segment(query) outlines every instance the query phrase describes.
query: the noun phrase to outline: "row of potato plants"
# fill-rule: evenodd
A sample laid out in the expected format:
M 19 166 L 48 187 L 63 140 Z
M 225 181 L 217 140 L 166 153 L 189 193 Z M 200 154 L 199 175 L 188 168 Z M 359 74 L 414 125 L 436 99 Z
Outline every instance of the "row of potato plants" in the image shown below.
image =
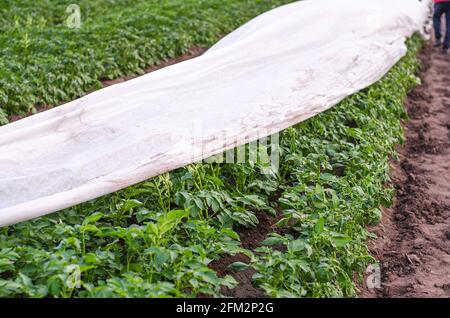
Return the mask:
M 393 191 L 389 184 L 389 159 L 396 156 L 394 146 L 403 140 L 401 120 L 408 118 L 402 103 L 406 94 L 419 81 L 415 75 L 419 68 L 417 54 L 423 42 L 418 36 L 408 41 L 409 53 L 378 83 L 349 97 L 333 108 L 282 132 L 280 136 L 280 169 L 270 174 L 260 173 L 268 167 L 262 163 L 227 164 L 209 163 L 196 163 L 103 197 L 48 216 L 0 229 L 0 296 L 55 297 L 174 297 L 223 296 L 224 287 L 231 289 L 240 287 L 233 275 L 220 276 L 210 266 L 212 261 L 239 253 L 247 255 L 251 262 L 237 262 L 230 266 L 235 271 L 254 268 L 253 283 L 271 297 L 312 297 L 357 296 L 354 273 L 360 273 L 373 261 L 365 241 L 372 236 L 365 227 L 380 221 L 380 206 L 391 205 Z M 255 250 L 242 248 L 236 228 L 258 226 L 258 213 L 278 214 L 280 219 L 266 239 Z
M 54 106 L 75 99 L 103 86 L 102 81 L 135 74 L 143 74 L 146 68 L 162 61 L 179 55 L 193 46 L 210 46 L 221 36 L 228 33 L 257 15 L 280 5 L 292 2 L 292 0 L 132 0 L 113 1 L 109 0 L 79 0 L 75 2 L 79 6 L 80 28 L 72 28 L 66 23 L 74 13 L 68 9 L 69 2 L 63 0 L 41 1 L 23 0 L 19 2 L 15 0 L 0 0 L 0 94 L 0 125 L 6 124 L 11 116 L 37 112 L 38 108 Z

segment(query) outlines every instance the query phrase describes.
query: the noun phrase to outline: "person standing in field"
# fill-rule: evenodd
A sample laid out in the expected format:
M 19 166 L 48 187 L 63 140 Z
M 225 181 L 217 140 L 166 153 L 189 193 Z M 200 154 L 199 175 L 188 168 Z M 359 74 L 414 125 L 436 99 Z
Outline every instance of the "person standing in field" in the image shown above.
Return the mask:
M 435 47 L 439 47 L 443 46 L 443 53 L 447 53 L 450 46 L 450 0 L 434 0 L 434 9 L 433 22 L 435 33 L 436 40 Z M 445 13 L 446 19 L 446 30 L 443 43 L 442 41 L 441 18 Z

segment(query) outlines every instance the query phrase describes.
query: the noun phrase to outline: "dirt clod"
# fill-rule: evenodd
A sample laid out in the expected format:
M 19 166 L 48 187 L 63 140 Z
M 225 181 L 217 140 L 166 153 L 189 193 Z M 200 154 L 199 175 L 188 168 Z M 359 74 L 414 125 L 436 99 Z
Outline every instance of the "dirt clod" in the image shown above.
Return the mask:
M 446 230 L 445 236 L 447 240 L 450 240 L 450 230 L 448 230 L 447 232 Z
M 397 197 L 392 208 L 384 209 L 382 223 L 371 229 L 379 238 L 369 243 L 370 249 L 381 265 L 381 289 L 362 289 L 361 297 L 450 297 L 450 144 L 449 139 L 450 105 L 450 84 L 448 74 L 450 70 L 450 59 L 428 45 L 421 54 L 422 66 L 421 74 L 422 84 L 409 94 L 406 105 L 411 120 L 405 126 L 405 144 L 398 148 L 401 161 L 392 163 L 392 178 Z

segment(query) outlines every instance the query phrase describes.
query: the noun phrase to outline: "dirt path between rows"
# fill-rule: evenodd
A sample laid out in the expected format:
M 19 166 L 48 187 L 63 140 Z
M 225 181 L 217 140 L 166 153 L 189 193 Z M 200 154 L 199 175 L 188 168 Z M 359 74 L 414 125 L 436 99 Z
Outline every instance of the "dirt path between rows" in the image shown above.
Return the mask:
M 405 126 L 405 144 L 398 148 L 400 161 L 392 163 L 392 181 L 396 190 L 396 198 L 392 208 L 384 210 L 381 224 L 372 229 L 379 237 L 369 243 L 369 248 L 380 264 L 381 286 L 377 289 L 364 288 L 361 297 L 450 297 L 450 56 L 443 55 L 441 51 L 428 45 L 420 55 L 423 65 L 420 77 L 423 83 L 409 94 L 406 104 L 410 119 Z

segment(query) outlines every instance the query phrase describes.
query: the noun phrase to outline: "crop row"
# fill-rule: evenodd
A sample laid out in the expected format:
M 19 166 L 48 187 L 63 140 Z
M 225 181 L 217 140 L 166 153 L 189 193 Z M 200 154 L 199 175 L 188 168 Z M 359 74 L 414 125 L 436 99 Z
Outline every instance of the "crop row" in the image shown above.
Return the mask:
M 221 296 L 225 288 L 240 288 L 234 276 L 220 276 L 212 269 L 211 261 L 239 253 L 246 255 L 251 261 L 234 263 L 231 267 L 234 271 L 252 268 L 257 271 L 253 277 L 253 284 L 271 297 L 309 297 L 356 296 L 354 274 L 362 272 L 373 261 L 365 242 L 370 235 L 365 226 L 377 223 L 381 218 L 380 205 L 389 206 L 394 191 L 389 186 L 389 157 L 395 157 L 394 146 L 402 141 L 401 119 L 407 118 L 403 105 L 406 92 L 419 82 L 415 74 L 419 67 L 416 55 L 422 43 L 418 36 L 408 41 L 409 53 L 380 81 L 371 87 L 348 98 L 332 109 L 282 132 L 280 138 L 280 170 L 271 174 L 262 174 L 260 170 L 268 168 L 260 163 L 231 164 L 197 163 L 160 176 L 118 192 L 39 219 L 0 229 L 0 296 L 67 297 L 174 297 L 179 296 L 194 297 L 202 295 Z M 279 220 L 272 233 L 254 250 L 242 248 L 236 229 L 257 226 L 259 213 L 278 214 Z
M 157 0 L 150 1 L 140 0 L 113 1 L 107 0 L 90 1 L 80 0 L 76 2 L 80 9 L 80 28 L 75 28 L 66 22 L 74 13 L 68 9 L 67 1 L 58 0 L 50 1 L 32 1 L 0 0 L 0 81 L 0 125 L 7 123 L 9 116 L 35 112 L 38 107 L 57 105 L 78 98 L 88 92 L 102 87 L 101 80 L 112 79 L 126 75 L 144 73 L 145 68 L 158 63 L 165 59 L 179 55 L 194 45 L 208 46 L 215 42 L 220 36 L 226 34 L 255 16 L 272 8 L 293 0 Z

